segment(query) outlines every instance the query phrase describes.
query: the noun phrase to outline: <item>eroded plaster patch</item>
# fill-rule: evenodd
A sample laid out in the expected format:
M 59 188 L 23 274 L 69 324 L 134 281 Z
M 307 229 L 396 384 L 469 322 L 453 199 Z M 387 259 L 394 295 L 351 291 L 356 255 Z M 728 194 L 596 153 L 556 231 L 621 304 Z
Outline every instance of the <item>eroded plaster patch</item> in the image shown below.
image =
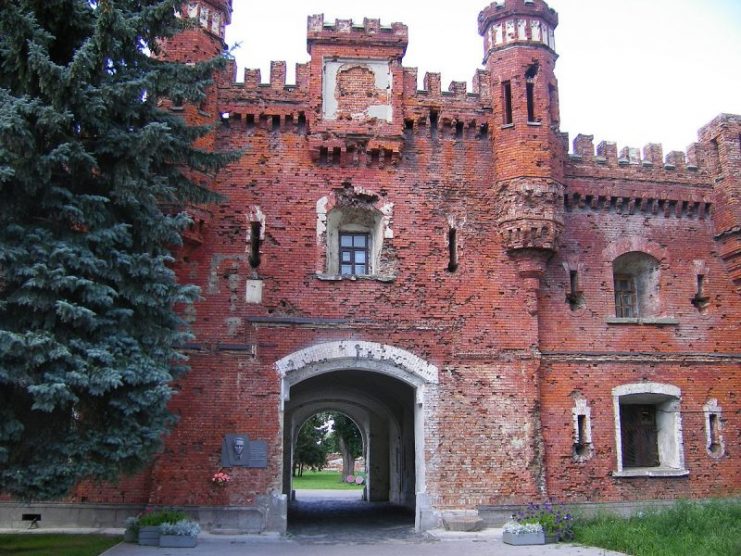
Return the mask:
M 327 120 L 366 120 L 377 119 L 392 123 L 393 113 L 391 102 L 392 92 L 392 77 L 390 63 L 386 61 L 360 60 L 333 60 L 324 62 L 323 99 L 323 118 Z

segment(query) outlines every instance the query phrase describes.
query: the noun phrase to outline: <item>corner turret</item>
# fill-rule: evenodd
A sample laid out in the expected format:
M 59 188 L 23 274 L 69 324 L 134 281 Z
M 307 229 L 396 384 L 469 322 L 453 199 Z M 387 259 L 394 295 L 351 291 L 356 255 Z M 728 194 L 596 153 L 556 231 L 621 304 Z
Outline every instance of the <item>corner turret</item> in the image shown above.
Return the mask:
M 721 114 L 701 129 L 698 133 L 706 164 L 714 176 L 715 208 L 713 219 L 715 231 L 715 239 L 719 246 L 719 252 L 737 289 L 741 290 L 741 115 Z
M 556 59 L 554 31 L 558 23 L 558 15 L 541 0 L 507 0 L 493 3 L 479 13 L 479 33 L 484 37 L 484 62 L 491 77 L 493 158 L 495 173 L 493 177 L 499 198 L 497 207 L 500 230 L 507 250 L 518 262 L 529 254 L 540 260 L 544 271 L 545 262 L 558 248 L 558 242 L 563 226 L 563 171 L 567 148 L 559 129 L 558 87 L 554 72 Z M 532 275 L 533 267 L 528 262 L 528 274 Z

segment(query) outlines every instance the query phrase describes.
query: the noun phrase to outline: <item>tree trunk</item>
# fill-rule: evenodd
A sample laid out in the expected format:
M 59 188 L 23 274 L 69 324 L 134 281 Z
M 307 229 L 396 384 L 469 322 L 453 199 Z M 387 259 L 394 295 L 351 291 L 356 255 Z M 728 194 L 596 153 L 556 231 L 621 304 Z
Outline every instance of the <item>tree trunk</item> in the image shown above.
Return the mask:
M 344 481 L 347 476 L 356 474 L 354 470 L 355 464 L 355 460 L 353 457 L 351 452 L 343 439 L 340 435 L 339 440 L 339 448 L 342 456 L 343 466 L 342 477 Z

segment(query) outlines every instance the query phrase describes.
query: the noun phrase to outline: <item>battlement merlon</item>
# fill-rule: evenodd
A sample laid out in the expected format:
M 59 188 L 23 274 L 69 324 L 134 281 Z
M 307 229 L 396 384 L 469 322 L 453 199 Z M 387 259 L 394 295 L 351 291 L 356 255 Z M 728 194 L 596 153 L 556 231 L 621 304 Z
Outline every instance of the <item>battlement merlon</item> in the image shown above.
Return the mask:
M 408 27 L 402 23 L 395 22 L 389 27 L 382 26 L 379 19 L 364 18 L 362 26 L 354 24 L 353 19 L 336 19 L 334 25 L 328 25 L 324 23 L 324 14 L 307 16 L 307 49 L 310 54 L 312 46 L 316 44 L 353 45 L 362 44 L 368 46 L 393 46 L 401 49 L 400 57 L 405 54 L 408 43 Z
M 492 51 L 509 47 L 518 44 L 546 47 L 555 52 L 555 40 L 554 31 L 558 24 L 558 14 L 542 0 L 505 0 L 501 2 L 494 2 L 480 12 L 478 18 L 478 25 L 479 33 L 484 39 L 484 64 Z

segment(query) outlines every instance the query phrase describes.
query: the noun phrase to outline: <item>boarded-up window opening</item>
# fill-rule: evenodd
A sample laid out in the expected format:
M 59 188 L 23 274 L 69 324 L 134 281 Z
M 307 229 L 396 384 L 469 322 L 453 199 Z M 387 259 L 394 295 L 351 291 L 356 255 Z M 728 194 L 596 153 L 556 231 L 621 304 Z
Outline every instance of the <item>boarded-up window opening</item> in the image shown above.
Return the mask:
M 638 318 L 638 313 L 637 296 L 636 291 L 635 280 L 632 276 L 626 275 L 614 275 L 616 316 L 623 318 Z
M 656 422 L 656 406 L 647 404 L 626 405 L 620 404 L 620 417 L 622 448 L 622 460 L 624 468 L 635 467 L 654 467 L 659 466 L 658 442 L 658 432 Z

